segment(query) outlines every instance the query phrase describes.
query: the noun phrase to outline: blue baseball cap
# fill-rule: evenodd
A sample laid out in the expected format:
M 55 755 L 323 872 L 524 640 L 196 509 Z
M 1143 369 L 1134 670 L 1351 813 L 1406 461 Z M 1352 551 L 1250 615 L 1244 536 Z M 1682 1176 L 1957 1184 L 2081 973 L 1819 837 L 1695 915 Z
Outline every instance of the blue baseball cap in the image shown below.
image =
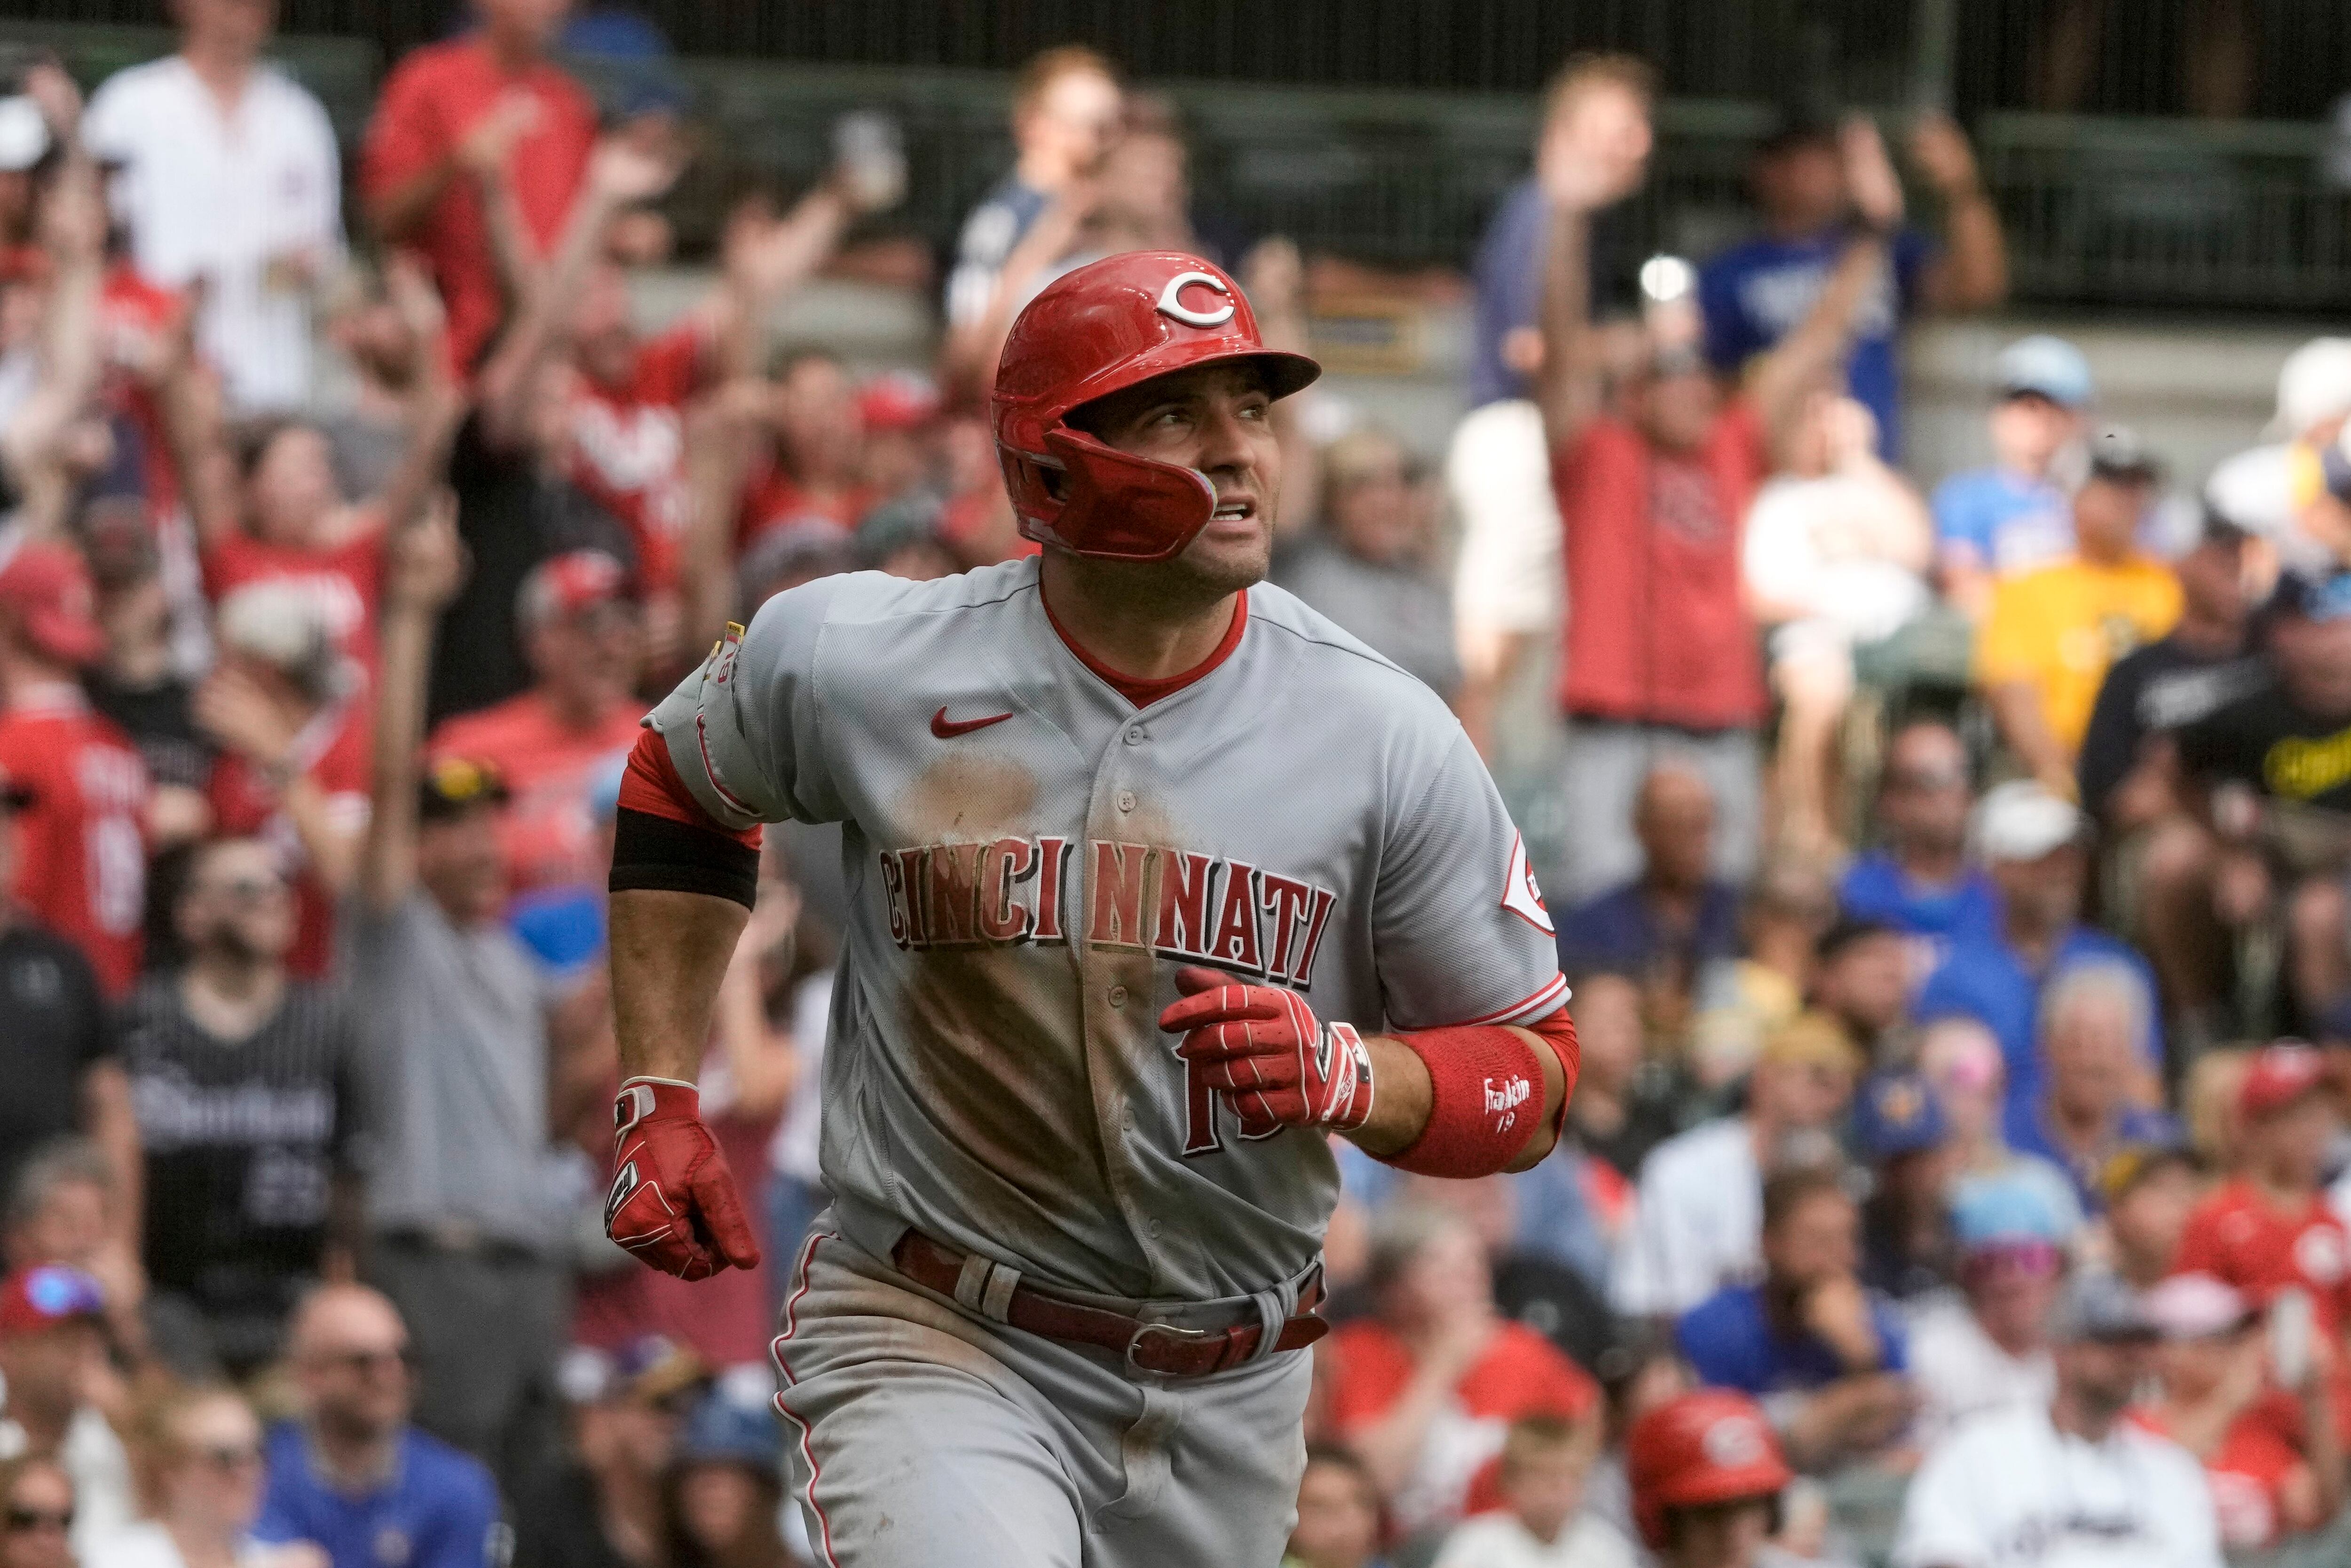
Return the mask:
M 780 1431 L 768 1395 L 769 1385 L 764 1374 L 758 1380 L 761 1386 L 738 1385 L 733 1376 L 724 1377 L 693 1407 L 679 1436 L 672 1464 L 734 1464 L 764 1473 L 776 1471 L 781 1459 Z
M 1928 1082 L 1914 1072 L 1888 1072 L 1872 1075 L 1858 1088 L 1853 1112 L 1853 1131 L 1856 1144 L 1870 1161 L 1878 1162 L 1935 1147 L 1949 1136 L 1949 1123 Z
M 2011 1176 L 1994 1176 L 1961 1182 L 1952 1199 L 1951 1211 L 1955 1238 L 1963 1250 L 2029 1243 L 2060 1246 L 2065 1239 L 2060 1218 L 2041 1191 L 2027 1179 Z
M 2036 334 L 2015 341 L 2001 350 L 1995 363 L 1995 377 L 2002 398 L 2028 395 L 2039 396 L 2069 410 L 2078 410 L 2089 404 L 2095 391 L 2087 360 L 2074 344 L 2051 335 Z

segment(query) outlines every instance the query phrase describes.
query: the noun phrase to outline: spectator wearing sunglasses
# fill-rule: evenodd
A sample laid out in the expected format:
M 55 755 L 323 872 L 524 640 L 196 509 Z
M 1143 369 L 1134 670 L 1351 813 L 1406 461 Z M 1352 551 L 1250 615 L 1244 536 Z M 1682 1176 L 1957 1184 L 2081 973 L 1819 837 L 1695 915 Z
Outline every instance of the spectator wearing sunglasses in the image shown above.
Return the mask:
M 1889 741 L 1874 815 L 1878 847 L 1857 856 L 1844 876 L 1838 896 L 1846 916 L 1888 925 L 1912 938 L 1912 983 L 1922 981 L 1957 937 L 1991 934 L 1997 924 L 1997 895 L 1986 873 L 1965 859 L 1969 817 L 1973 802 L 1965 746 L 1955 730 L 1940 720 L 1922 719 L 1904 725 Z
M 186 1371 L 243 1377 L 278 1354 L 284 1323 L 306 1281 L 353 1269 L 359 1193 L 355 1152 L 361 1092 L 357 1028 L 337 990 L 289 976 L 287 958 L 298 928 L 296 898 L 275 850 L 258 839 L 222 839 L 198 847 L 173 915 L 188 960 L 179 971 L 151 976 L 135 992 L 121 1033 L 145 1149 L 150 1216 L 144 1252 L 158 1350 Z
M 76 1557 L 87 1566 L 95 1544 L 126 1526 L 133 1517 L 130 1468 L 122 1441 L 88 1392 L 103 1379 L 107 1343 L 104 1295 L 97 1280 L 77 1269 L 49 1265 L 16 1270 L 0 1285 L 0 1453 L 53 1462 L 70 1478 L 78 1504 L 72 1531 Z
M 256 1546 L 249 1535 L 260 1501 L 262 1469 L 259 1422 L 244 1397 L 225 1385 L 162 1385 L 134 1414 L 133 1429 L 146 1519 L 112 1535 L 81 1558 L 83 1568 L 321 1568 L 318 1553 L 308 1548 L 277 1549 Z
M 75 1518 L 73 1482 L 64 1470 L 50 1460 L 28 1457 L 0 1462 L 0 1568 L 73 1568 L 75 1559 L 68 1538 Z
M 276 1542 L 308 1542 L 323 1552 L 334 1568 L 384 1568 L 383 1542 L 397 1538 L 406 1548 L 400 1568 L 484 1568 L 501 1537 L 496 1485 L 480 1463 L 409 1425 L 413 1389 L 405 1325 L 387 1297 L 365 1287 L 332 1283 L 315 1290 L 297 1310 L 289 1333 L 289 1362 L 299 1394 L 300 1415 L 272 1430 L 266 1447 L 266 1478 L 257 1537 Z

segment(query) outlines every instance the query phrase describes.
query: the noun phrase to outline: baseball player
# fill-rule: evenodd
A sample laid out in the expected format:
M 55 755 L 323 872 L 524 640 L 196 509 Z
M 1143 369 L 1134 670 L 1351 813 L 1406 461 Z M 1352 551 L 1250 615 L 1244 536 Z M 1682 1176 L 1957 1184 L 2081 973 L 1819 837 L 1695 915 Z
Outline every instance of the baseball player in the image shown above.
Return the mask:
M 1756 1404 L 1743 1394 L 1719 1388 L 1680 1395 L 1638 1417 L 1627 1435 L 1626 1464 L 1635 1522 L 1662 1568 L 1754 1568 L 1765 1541 L 1777 1529 L 1781 1493 L 1793 1479 L 1776 1436 Z
M 1402 1169 L 1463 1177 L 1528 1166 L 1552 1147 L 1578 1066 L 1550 919 L 1503 805 L 1462 730 L 1431 692 L 1284 592 L 1264 584 L 1281 469 L 1270 406 L 1319 373 L 1311 359 L 1267 350 L 1238 285 L 1194 256 L 1134 252 L 1081 267 L 1044 289 L 1011 328 L 993 390 L 993 427 L 1019 522 L 1043 554 L 934 582 L 837 575 L 776 596 L 653 712 L 628 767 L 611 873 L 612 975 L 624 1082 L 607 1230 L 649 1263 L 691 1279 L 757 1261 L 758 1249 L 693 1087 L 716 991 L 753 896 L 759 822 L 841 821 L 852 910 L 831 1014 L 820 1160 L 834 1203 L 794 1259 L 776 1354 L 794 1487 L 831 1568 L 1232 1568 L 1278 1560 L 1295 1504 L 1323 1233 L 1338 1188 L 1332 1134 Z

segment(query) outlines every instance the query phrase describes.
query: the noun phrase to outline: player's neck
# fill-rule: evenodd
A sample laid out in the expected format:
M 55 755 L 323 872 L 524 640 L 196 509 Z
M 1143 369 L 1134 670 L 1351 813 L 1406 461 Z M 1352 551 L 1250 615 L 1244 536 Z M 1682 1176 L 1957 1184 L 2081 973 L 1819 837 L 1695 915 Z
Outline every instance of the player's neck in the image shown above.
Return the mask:
M 1136 681 L 1166 680 L 1195 669 L 1211 657 L 1229 630 L 1238 606 L 1238 592 L 1187 585 L 1161 570 L 1144 574 L 1134 564 L 1084 560 L 1061 551 L 1049 551 L 1040 560 L 1040 589 L 1059 631 L 1097 663 Z

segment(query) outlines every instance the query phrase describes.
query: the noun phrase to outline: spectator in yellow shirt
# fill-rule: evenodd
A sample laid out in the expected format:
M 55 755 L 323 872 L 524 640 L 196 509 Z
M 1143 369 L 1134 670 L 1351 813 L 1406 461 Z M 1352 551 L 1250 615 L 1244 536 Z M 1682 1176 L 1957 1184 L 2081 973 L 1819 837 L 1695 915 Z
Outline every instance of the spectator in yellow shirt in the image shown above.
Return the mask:
M 2068 559 L 2001 581 L 1977 645 L 1977 680 L 1988 695 L 2002 737 L 2046 787 L 2069 798 L 2073 795 L 2075 757 L 2108 667 L 2137 646 L 2166 634 L 2180 613 L 2181 591 L 2170 569 L 2137 549 L 2135 534 L 2156 493 L 2159 467 L 2131 432 L 2109 426 L 2094 444 L 2091 471 L 2073 499 L 2074 553 Z

